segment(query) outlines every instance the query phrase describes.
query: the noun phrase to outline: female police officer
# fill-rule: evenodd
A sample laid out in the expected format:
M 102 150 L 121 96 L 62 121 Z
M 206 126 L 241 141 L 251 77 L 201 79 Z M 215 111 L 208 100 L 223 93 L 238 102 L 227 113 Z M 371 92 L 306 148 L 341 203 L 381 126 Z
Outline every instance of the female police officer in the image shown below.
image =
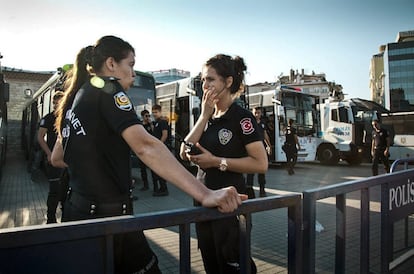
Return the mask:
M 185 152 L 185 145 L 181 145 L 181 158 L 190 160 L 200 167 L 199 174 L 205 171 L 205 185 L 211 189 L 218 189 L 222 187 L 235 186 L 240 193 L 245 193 L 246 188 L 243 173 L 266 173 L 268 165 L 267 156 L 256 120 L 250 111 L 241 107 L 234 101 L 239 93 L 243 91 L 244 72 L 246 67 L 242 58 L 219 54 L 209 59 L 203 67 L 202 73 L 203 89 L 202 112 L 192 131 L 186 136 L 185 141 L 196 145 L 201 153 L 195 154 Z M 232 217 L 218 220 L 196 224 L 199 247 L 201 251 L 206 273 L 239 273 L 239 233 L 238 218 Z M 252 273 L 256 273 L 255 264 L 252 260 Z
M 56 123 L 60 137 L 56 143 L 52 157 L 52 163 L 56 166 L 69 166 L 71 192 L 67 201 L 63 221 L 67 221 L 127 214 L 133 214 L 132 204 L 129 198 L 129 188 L 131 183 L 130 166 L 130 148 L 134 151 L 146 165 L 192 196 L 205 206 L 216 207 L 223 212 L 230 212 L 237 208 L 246 197 L 239 195 L 233 187 L 215 191 L 211 191 L 198 181 L 178 163 L 174 157 L 160 141 L 148 134 L 139 121 L 132 105 L 124 91 L 133 84 L 135 73 L 133 69 L 135 61 L 134 49 L 130 44 L 115 36 L 104 36 L 94 45 L 81 50 L 74 65 L 65 96 L 60 106 Z M 114 236 L 115 273 L 159 273 L 156 257 L 148 245 L 143 231 Z M 167 163 L 159 166 L 160 162 Z

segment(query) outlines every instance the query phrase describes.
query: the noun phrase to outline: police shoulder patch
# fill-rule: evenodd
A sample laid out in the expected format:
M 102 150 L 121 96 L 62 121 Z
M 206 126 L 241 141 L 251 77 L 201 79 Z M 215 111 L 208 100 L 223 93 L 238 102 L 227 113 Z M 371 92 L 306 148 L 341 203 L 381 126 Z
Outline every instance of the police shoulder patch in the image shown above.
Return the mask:
M 242 131 L 242 132 L 244 135 L 248 135 L 254 132 L 254 127 L 250 118 L 245 118 L 241 120 L 240 123 Z
M 120 109 L 125 111 L 129 111 L 132 109 L 132 105 L 127 95 L 123 92 L 119 92 L 114 95 L 114 97 L 115 105 Z

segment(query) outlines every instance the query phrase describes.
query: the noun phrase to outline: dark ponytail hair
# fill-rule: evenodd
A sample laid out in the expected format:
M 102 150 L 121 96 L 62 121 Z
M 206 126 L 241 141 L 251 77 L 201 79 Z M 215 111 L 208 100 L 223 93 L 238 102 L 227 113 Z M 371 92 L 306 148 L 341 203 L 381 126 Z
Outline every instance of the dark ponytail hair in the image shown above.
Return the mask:
M 117 63 L 128 57 L 128 55 L 131 51 L 135 53 L 134 48 L 127 42 L 115 36 L 104 36 L 98 40 L 94 46 L 88 46 L 80 50 L 76 58 L 76 60 L 72 68 L 68 73 L 68 75 L 65 81 L 65 95 L 58 106 L 55 127 L 59 135 L 61 134 L 62 127 L 64 120 L 66 111 L 70 108 L 77 92 L 81 87 L 89 78 L 90 74 L 99 74 L 107 58 L 112 57 Z
M 218 75 L 224 78 L 233 77 L 233 82 L 230 88 L 232 94 L 243 91 L 244 87 L 244 73 L 247 69 L 243 59 L 239 56 L 235 56 L 233 59 L 231 56 L 223 54 L 219 54 L 209 59 L 206 63 L 205 66 L 211 67 L 215 69 Z

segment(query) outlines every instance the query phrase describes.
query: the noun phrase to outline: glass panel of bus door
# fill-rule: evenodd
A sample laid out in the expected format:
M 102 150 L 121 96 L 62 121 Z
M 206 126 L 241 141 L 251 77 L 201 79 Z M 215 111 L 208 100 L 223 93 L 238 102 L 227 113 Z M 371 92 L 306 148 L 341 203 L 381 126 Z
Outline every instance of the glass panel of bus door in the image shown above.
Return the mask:
M 276 133 L 275 126 L 275 117 L 277 117 L 277 115 L 275 115 L 275 107 L 273 106 L 267 106 L 262 108 L 262 114 L 264 118 L 267 128 L 267 132 L 270 140 L 271 146 L 271 153 L 268 157 L 269 161 L 271 162 L 275 162 L 275 158 L 277 154 L 277 149 L 276 151 L 277 146 L 275 146 L 275 131 Z
M 274 144 L 272 144 L 274 147 L 273 151 L 274 153 L 274 161 L 277 162 L 286 162 L 286 157 L 285 153 L 282 149 L 282 145 L 284 144 L 286 139 L 285 137 L 286 119 L 286 115 L 285 108 L 281 105 L 279 100 L 279 104 L 275 102 L 274 108 L 275 114 L 273 115 L 274 119 L 273 125 L 274 125 L 273 133 L 274 139 Z

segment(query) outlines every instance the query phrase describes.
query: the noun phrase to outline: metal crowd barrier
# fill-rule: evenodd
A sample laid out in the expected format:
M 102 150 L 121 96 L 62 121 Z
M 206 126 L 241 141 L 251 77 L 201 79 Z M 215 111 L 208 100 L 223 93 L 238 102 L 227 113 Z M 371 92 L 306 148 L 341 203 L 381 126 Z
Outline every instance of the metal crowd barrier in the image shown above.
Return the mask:
M 241 258 L 240 267 L 242 273 L 250 274 L 250 227 L 251 213 L 281 208 L 287 208 L 288 226 L 288 273 L 301 273 L 301 229 L 302 225 L 301 212 L 301 194 L 289 194 L 287 195 L 270 197 L 245 201 L 233 214 L 223 214 L 214 209 L 209 209 L 200 207 L 143 214 L 132 216 L 115 217 L 63 223 L 50 225 L 41 225 L 4 229 L 0 230 L 0 273 L 79 273 L 79 268 L 84 273 L 114 273 L 113 250 L 113 236 L 116 234 L 163 227 L 179 226 L 180 263 L 180 273 L 191 273 L 190 251 L 190 224 L 197 222 L 237 215 L 240 215 L 241 240 L 240 238 Z
M 390 250 L 383 259 L 382 263 L 391 271 L 395 269 L 404 262 L 411 257 L 414 256 L 414 248 L 410 248 L 408 243 L 409 225 L 408 216 L 414 213 L 408 208 L 404 213 L 405 217 L 404 217 L 404 246 L 405 252 L 398 257 L 393 259 L 393 249 L 393 222 L 389 220 L 389 216 L 388 212 L 382 220 L 382 232 L 384 232 L 383 238 L 383 242 L 387 243 L 382 247 L 387 250 Z M 412 167 L 414 163 L 414 158 L 396 159 L 391 166 L 390 172 L 393 173 L 399 170 L 405 170 L 410 169 L 410 163 Z M 410 193 L 412 192 L 412 197 L 409 197 L 414 201 L 414 183 L 407 185 L 411 186 Z
M 369 178 L 347 182 L 337 184 L 305 191 L 303 193 L 303 262 L 303 273 L 315 273 L 315 238 L 316 204 L 318 200 L 324 199 L 330 197 L 336 197 L 336 227 L 335 250 L 335 273 L 345 273 L 345 265 L 346 221 L 346 194 L 356 191 L 360 191 L 361 195 L 360 204 L 360 273 L 370 273 L 369 266 L 370 242 L 370 221 L 369 217 L 370 209 L 370 201 L 369 188 L 381 185 L 381 222 L 383 223 L 385 208 L 391 203 L 389 195 L 388 187 L 406 183 L 409 180 L 414 181 L 414 170 L 405 170 L 390 174 L 386 174 Z M 384 242 L 381 245 L 381 273 L 389 273 L 389 250 L 387 250 L 390 246 L 384 247 Z M 381 230 L 383 231 L 385 227 L 389 230 L 389 222 L 385 225 L 382 225 Z M 413 211 L 414 202 L 408 210 Z

